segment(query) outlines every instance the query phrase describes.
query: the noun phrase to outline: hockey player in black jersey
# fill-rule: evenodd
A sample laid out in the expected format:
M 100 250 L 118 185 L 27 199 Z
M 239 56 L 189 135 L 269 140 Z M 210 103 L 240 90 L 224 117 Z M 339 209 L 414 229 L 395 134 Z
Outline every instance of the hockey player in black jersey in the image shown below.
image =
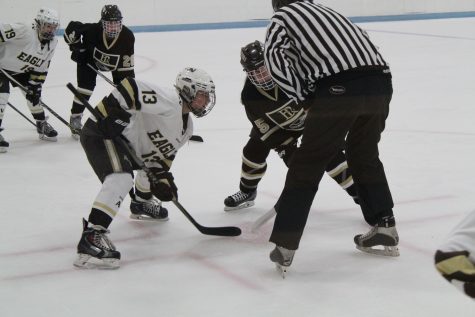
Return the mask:
M 113 82 L 117 85 L 126 77 L 135 77 L 134 70 L 134 47 L 135 37 L 131 30 L 122 24 L 122 14 L 117 5 L 106 5 L 102 8 L 101 15 L 101 20 L 96 23 L 84 23 L 76 21 L 71 21 L 66 28 L 64 34 L 64 38 L 69 47 L 72 52 L 71 59 L 77 63 L 77 82 L 79 91 L 88 101 L 91 96 L 96 85 L 96 81 L 97 73 L 87 65 L 90 65 L 100 71 L 112 73 Z M 70 121 L 71 127 L 78 132 L 82 127 L 81 120 L 85 107 L 79 100 L 75 98 L 72 105 Z M 72 134 L 75 139 L 79 139 L 79 134 Z
M 297 141 L 302 134 L 306 113 L 304 109 L 291 100 L 287 96 L 273 81 L 264 63 L 263 46 L 258 40 L 247 45 L 241 49 L 241 63 L 247 76 L 241 95 L 241 101 L 244 106 L 248 119 L 252 123 L 252 127 L 247 144 L 243 147 L 242 167 L 239 191 L 225 199 L 225 211 L 235 210 L 252 206 L 256 197 L 258 184 L 264 175 L 267 167 L 266 160 L 271 150 L 275 150 L 287 166 L 294 152 L 297 148 Z M 344 152 L 340 151 L 328 165 L 326 171 L 353 199 L 357 201 L 356 191 L 354 187 L 352 177 L 349 171 Z

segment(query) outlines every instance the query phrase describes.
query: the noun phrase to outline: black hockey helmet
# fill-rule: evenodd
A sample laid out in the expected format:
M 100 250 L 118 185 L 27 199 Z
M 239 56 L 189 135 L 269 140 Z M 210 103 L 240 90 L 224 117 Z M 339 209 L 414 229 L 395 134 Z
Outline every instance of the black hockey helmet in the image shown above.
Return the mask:
M 290 4 L 296 2 L 300 2 L 304 0 L 272 0 L 272 6 L 274 10 L 275 11 L 276 11 L 282 7 Z
M 107 38 L 113 38 L 117 37 L 120 33 L 122 29 L 122 15 L 117 5 L 106 5 L 102 8 L 101 15 L 101 20 L 103 29 Z
M 264 48 L 262 43 L 257 40 L 248 44 L 241 49 L 241 64 L 249 79 L 256 87 L 268 90 L 273 88 L 275 84 L 265 64 L 264 57 Z
M 243 67 L 244 71 L 249 72 L 255 70 L 264 65 L 264 51 L 263 44 L 257 40 L 241 48 L 241 57 L 240 62 Z
M 117 5 L 106 5 L 102 8 L 101 13 L 101 20 L 106 21 L 121 21 L 122 19 L 122 15 Z

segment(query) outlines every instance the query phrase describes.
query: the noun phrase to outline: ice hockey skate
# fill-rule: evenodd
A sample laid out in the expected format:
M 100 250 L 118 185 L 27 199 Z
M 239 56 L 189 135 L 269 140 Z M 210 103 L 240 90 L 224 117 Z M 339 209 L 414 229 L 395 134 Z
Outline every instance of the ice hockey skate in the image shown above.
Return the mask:
M 0 135 L 0 153 L 4 153 L 7 152 L 9 145 L 9 143 L 5 140 L 1 134 L 1 132 Z M 0 128 L 0 132 L 4 129 L 2 128 Z
M 295 252 L 295 250 L 290 250 L 280 246 L 277 246 L 271 251 L 270 256 L 270 260 L 275 263 L 277 271 L 282 275 L 282 278 L 285 278 L 287 271 L 291 264 L 292 263 Z
M 168 216 L 168 212 L 166 208 L 162 207 L 161 202 L 154 198 L 146 201 L 141 201 L 134 199 L 131 200 L 130 209 L 131 213 L 129 218 L 137 220 L 156 221 L 165 221 L 169 220 Z
M 55 142 L 57 141 L 57 136 L 58 134 L 56 130 L 45 120 L 37 120 L 36 122 L 37 130 L 40 139 L 43 140 Z
M 83 232 L 77 247 L 78 258 L 74 261 L 74 267 L 90 269 L 96 268 L 101 269 L 117 269 L 120 265 L 120 253 L 106 235 L 110 232 L 103 227 L 98 225 L 92 225 L 89 227 L 89 223 L 83 218 Z
M 367 233 L 354 236 L 354 241 L 358 250 L 372 254 L 396 257 L 400 255 L 397 247 L 399 240 L 398 234 L 395 225 L 395 221 L 393 216 L 389 217 L 384 217 L 380 222 L 370 229 Z M 378 246 L 381 248 L 374 248 Z
M 74 139 L 79 140 L 80 134 L 82 127 L 81 118 L 82 120 L 82 113 L 78 114 L 71 114 L 70 119 L 70 124 L 72 136 Z
M 248 194 L 241 191 L 239 191 L 232 195 L 227 197 L 224 201 L 225 207 L 224 206 L 224 211 L 229 211 L 241 209 L 250 207 L 254 205 L 254 201 L 256 197 L 257 193 L 256 189 Z

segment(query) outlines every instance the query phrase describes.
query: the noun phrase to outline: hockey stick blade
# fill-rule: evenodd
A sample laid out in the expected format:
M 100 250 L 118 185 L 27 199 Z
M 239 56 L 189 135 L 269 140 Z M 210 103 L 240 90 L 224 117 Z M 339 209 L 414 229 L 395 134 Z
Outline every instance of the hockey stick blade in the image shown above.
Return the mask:
M 241 229 L 237 227 L 207 227 L 199 224 L 187 211 L 177 200 L 172 200 L 175 205 L 201 233 L 206 235 L 225 236 L 239 236 L 241 233 Z
M 201 136 L 197 135 L 193 135 L 190 137 L 190 141 L 200 142 L 204 142 L 203 138 Z
M 276 215 L 276 212 L 274 207 L 267 212 L 258 218 L 253 224 L 251 228 L 251 232 L 255 233 L 256 231 L 268 221 Z

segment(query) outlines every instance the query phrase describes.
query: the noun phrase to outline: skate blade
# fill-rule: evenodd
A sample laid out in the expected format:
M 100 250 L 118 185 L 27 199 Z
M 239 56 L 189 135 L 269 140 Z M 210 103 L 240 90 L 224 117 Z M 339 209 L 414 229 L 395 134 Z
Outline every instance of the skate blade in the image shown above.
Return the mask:
M 130 214 L 129 218 L 135 220 L 146 221 L 163 222 L 168 221 L 169 219 L 168 217 L 164 218 L 153 218 L 148 216 L 140 215 Z
M 288 268 L 287 266 L 283 266 L 277 263 L 275 263 L 277 272 L 280 274 L 283 279 L 285 279 Z
M 118 259 L 109 258 L 99 259 L 87 254 L 78 254 L 78 258 L 74 261 L 73 266 L 83 269 L 118 269 L 120 266 L 120 260 Z
M 7 152 L 7 148 L 1 147 L 0 148 L 0 153 L 6 153 Z
M 57 141 L 57 137 L 49 137 L 43 134 L 40 134 L 39 137 L 39 139 L 44 141 L 55 142 Z
M 80 135 L 78 134 L 72 134 L 71 137 L 76 140 L 79 140 L 80 139 Z
M 234 207 L 230 207 L 226 206 L 224 207 L 224 211 L 232 211 L 247 208 L 253 206 L 254 206 L 254 201 L 248 201 L 250 202 L 245 202 L 239 205 Z
M 356 247 L 357 249 L 366 253 L 383 256 L 387 256 L 396 257 L 400 256 L 399 250 L 397 246 L 386 246 L 385 245 L 383 249 L 378 249 L 370 247 L 362 247 L 357 245 Z

